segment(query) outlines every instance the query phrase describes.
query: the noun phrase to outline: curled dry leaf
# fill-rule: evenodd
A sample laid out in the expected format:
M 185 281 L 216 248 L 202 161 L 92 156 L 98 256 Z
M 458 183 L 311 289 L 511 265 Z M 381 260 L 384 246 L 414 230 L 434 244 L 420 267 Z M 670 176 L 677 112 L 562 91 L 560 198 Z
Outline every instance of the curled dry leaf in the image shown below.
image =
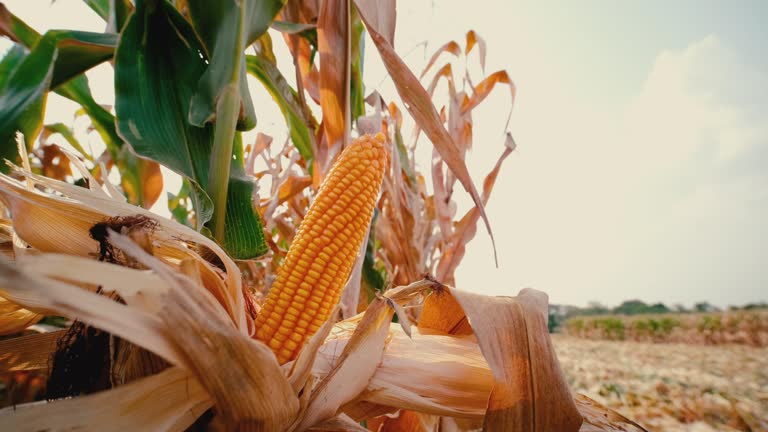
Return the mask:
M 462 322 L 463 318 L 458 316 L 461 309 L 471 326 L 494 377 L 494 385 L 484 423 L 484 430 L 544 430 L 577 431 L 581 424 L 581 417 L 576 409 L 550 340 L 547 327 L 547 296 L 535 290 L 525 289 L 516 297 L 488 297 L 453 289 L 437 295 L 451 296 L 460 307 L 445 308 L 455 314 L 444 321 L 432 319 L 438 323 Z M 444 312 L 425 310 L 424 314 L 441 314 Z
M 428 94 L 417 78 L 410 70 L 396 53 L 390 41 L 382 33 L 382 29 L 378 28 L 379 22 L 369 19 L 375 8 L 365 1 L 356 2 L 359 12 L 381 57 L 386 68 L 393 80 L 399 94 L 412 117 L 423 129 L 447 165 L 470 195 L 474 203 L 478 208 L 493 243 L 494 257 L 496 257 L 495 243 L 489 222 L 479 194 L 472 181 L 465 163 L 458 147 L 444 126 Z M 390 2 L 380 2 L 382 9 Z
M 453 283 L 453 276 L 465 252 L 466 245 L 474 236 L 476 232 L 476 226 L 479 215 L 477 208 L 472 208 L 464 215 L 455 227 L 447 242 L 447 246 L 438 264 L 436 273 L 438 279 L 449 283 Z M 483 186 L 483 203 L 487 204 L 494 185 L 501 168 L 503 161 L 514 151 L 514 146 L 509 144 L 515 142 L 511 139 L 511 135 L 508 135 L 508 144 L 505 148 L 492 171 L 486 176 Z
M 440 56 L 442 53 L 446 52 L 458 57 L 461 53 L 461 49 L 459 45 L 454 41 L 449 41 L 438 49 L 435 52 L 430 59 L 419 77 L 421 79 L 425 76 Z
M 469 55 L 469 54 L 476 45 L 479 50 L 479 55 L 481 67 L 484 71 L 485 67 L 486 53 L 486 45 L 485 40 L 478 36 L 474 30 L 467 31 L 466 38 L 465 55 Z

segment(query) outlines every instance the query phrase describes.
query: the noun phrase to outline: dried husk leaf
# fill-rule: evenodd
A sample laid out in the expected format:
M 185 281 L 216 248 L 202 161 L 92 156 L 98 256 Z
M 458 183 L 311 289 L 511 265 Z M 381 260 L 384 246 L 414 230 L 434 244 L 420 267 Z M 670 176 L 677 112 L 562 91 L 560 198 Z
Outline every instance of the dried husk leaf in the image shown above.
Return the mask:
M 324 421 L 317 425 L 316 425 L 309 429 L 310 432 L 369 432 L 367 428 L 362 427 L 361 425 L 345 414 L 340 414 L 340 415 L 328 420 Z
M 0 294 L 12 301 L 31 309 L 44 308 L 65 316 L 75 317 L 84 322 L 146 348 L 174 364 L 182 363 L 174 350 L 159 334 L 161 322 L 157 316 L 113 301 L 105 297 L 73 285 L 40 276 L 0 260 Z
M 408 410 L 402 410 L 392 417 L 386 416 L 380 417 L 381 421 L 378 425 L 374 423 L 375 428 L 371 428 L 371 430 L 382 432 L 436 432 L 440 431 L 440 418 L 436 416 L 428 415 Z
M 27 189 L 24 184 L 4 175 L 0 175 L 0 195 L 8 204 L 11 210 L 16 233 L 34 248 L 46 252 L 58 252 L 72 255 L 93 256 L 99 251 L 98 243 L 90 237 L 89 231 L 95 224 L 103 222 L 113 217 L 133 217 L 138 216 L 152 220 L 157 224 L 151 236 L 156 254 L 174 260 L 190 258 L 199 262 L 206 287 L 218 297 L 242 333 L 249 334 L 253 331 L 252 320 L 245 314 L 241 275 L 235 263 L 215 242 L 190 228 L 164 218 L 160 218 L 146 210 L 111 198 L 101 191 L 94 191 L 43 177 L 15 168 L 17 174 L 25 176 L 28 181 L 53 191 L 60 195 Z M 187 247 L 186 243 L 198 245 L 212 251 L 223 264 L 227 272 L 223 276 L 195 252 Z
M 345 346 L 335 366 L 324 374 L 324 378 L 314 390 L 303 419 L 296 430 L 304 430 L 313 425 L 327 419 L 334 417 L 341 406 L 352 400 L 366 388 L 381 359 L 388 334 L 389 326 L 394 312 L 383 298 L 377 298 L 370 305 Z
M 425 334 L 413 328 L 412 340 L 399 326 L 391 326 L 385 351 L 380 363 L 364 392 L 356 398 L 354 402 L 365 402 L 430 414 L 460 417 L 481 418 L 485 413 L 487 401 L 493 385 L 493 377 L 473 336 L 458 337 L 442 334 Z M 335 332 L 321 348 L 313 370 L 317 376 L 324 377 L 337 363 L 354 329 L 354 324 L 346 321 L 337 325 Z M 344 409 L 354 411 L 359 407 L 350 406 Z
M 45 333 L 33 334 L 0 341 L 0 374 L 8 372 L 36 370 L 47 368 L 50 355 L 55 351 L 57 342 L 63 331 L 54 331 Z
M 485 358 L 494 374 L 495 384 L 489 400 L 484 426 L 484 430 L 577 431 L 581 424 L 581 418 L 572 400 L 569 388 L 560 367 L 549 336 L 547 325 L 547 294 L 524 288 L 517 297 L 488 297 L 452 289 L 451 293 L 464 310 L 477 338 Z
M 186 372 L 178 368 L 170 368 L 163 372 L 110 390 L 72 399 L 63 399 L 51 402 L 41 402 L 10 407 L 0 410 L 0 430 L 22 432 L 35 432 L 47 430 L 110 431 L 142 430 L 183 431 L 193 423 L 195 419 L 211 406 L 205 391 L 199 383 Z
M 41 320 L 44 315 L 33 311 L 28 310 L 4 298 L 0 294 L 0 336 L 19 332 Z
M 272 351 L 265 344 L 240 334 L 221 306 L 212 295 L 191 279 L 181 274 L 173 272 L 162 262 L 148 254 L 125 236 L 112 232 L 109 236 L 111 242 L 140 262 L 153 270 L 168 284 L 169 290 L 164 297 L 160 316 L 164 325 L 160 328 L 164 338 L 172 344 L 188 367 L 210 395 L 228 427 L 235 430 L 276 431 L 285 430 L 295 418 L 299 409 L 299 402 L 292 388 L 283 374 Z

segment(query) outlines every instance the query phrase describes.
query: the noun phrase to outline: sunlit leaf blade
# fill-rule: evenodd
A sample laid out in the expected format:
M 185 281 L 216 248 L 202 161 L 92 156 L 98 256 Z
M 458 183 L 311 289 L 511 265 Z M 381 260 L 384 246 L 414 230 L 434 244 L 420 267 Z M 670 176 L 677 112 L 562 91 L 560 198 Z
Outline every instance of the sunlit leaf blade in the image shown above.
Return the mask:
M 145 188 L 137 169 L 141 168 L 144 172 L 153 173 L 151 183 L 156 185 L 159 178 L 158 164 L 138 158 L 122 146 L 123 140 L 117 135 L 114 116 L 95 101 L 90 90 L 87 77 L 79 73 L 96 63 L 111 57 L 116 43 L 115 35 L 88 34 L 90 39 L 99 43 L 91 47 L 93 52 L 89 52 L 77 41 L 62 40 L 56 58 L 52 81 L 65 81 L 71 75 L 78 75 L 53 89 L 57 93 L 78 103 L 82 106 L 106 145 L 110 157 L 118 166 L 123 174 L 121 180 L 124 190 L 129 191 L 129 199 L 132 203 L 148 207 L 157 200 L 157 192 L 148 190 L 149 194 L 145 196 Z M 9 31 L 9 36 L 19 41 L 28 48 L 34 46 L 36 51 L 39 46 L 38 42 L 45 41 L 52 34 L 66 35 L 66 32 L 50 32 L 43 37 L 0 5 L 3 25 L 3 29 Z M 11 52 L 15 56 L 9 59 L 19 59 L 24 49 L 17 45 Z M 13 159 L 16 151 L 8 147 L 8 158 Z M 31 109 L 28 114 L 33 117 L 37 115 L 37 110 Z M 25 132 L 29 140 L 31 133 Z M 55 86 L 55 82 L 47 87 Z M 78 64 L 77 59 L 83 61 Z M 67 137 L 72 144 L 71 137 Z M 42 104 L 45 100 L 37 102 Z
M 0 156 L 15 160 L 15 135 L 18 130 L 26 136 L 28 145 L 35 139 L 42 126 L 43 110 L 49 90 L 103 61 L 111 57 L 116 36 L 112 35 L 74 31 L 50 31 L 35 43 L 33 50 L 22 59 L 18 50 L 12 53 L 11 61 L 19 61 L 5 80 L 0 97 Z M 13 39 L 32 43 L 38 34 L 3 8 L 0 12 L 0 30 Z M 6 171 L 8 167 L 2 166 L 0 170 Z
M 212 204 L 206 190 L 209 178 L 209 162 L 213 141 L 213 126 L 194 127 L 187 120 L 191 98 L 207 66 L 201 55 L 203 48 L 189 24 L 172 6 L 164 2 L 158 3 L 155 9 L 141 2 L 124 28 L 115 59 L 116 107 L 119 133 L 139 155 L 155 160 L 190 179 L 198 229 L 211 218 Z M 260 220 L 251 208 L 252 182 L 242 177 L 242 145 L 237 141 L 230 175 L 226 218 L 225 247 L 235 258 L 252 258 L 266 252 Z
M 84 0 L 85 3 L 97 14 L 108 23 L 108 31 L 120 33 L 119 32 L 123 27 L 128 17 L 133 10 L 133 6 L 129 0 Z
M 57 133 L 62 135 L 68 143 L 84 157 L 92 161 L 93 159 L 91 155 L 83 148 L 79 141 L 74 135 L 73 131 L 63 123 L 56 123 L 54 124 L 45 125 L 44 128 L 45 133 L 50 134 Z
M 283 33 L 294 34 L 301 33 L 308 30 L 312 30 L 317 28 L 317 24 L 301 23 L 297 23 L 278 20 L 274 20 L 271 24 L 271 28 L 272 28 Z
M 37 32 L 9 11 L 3 3 L 0 3 L 0 35 L 5 36 L 27 47 L 31 47 L 39 41 L 40 36 Z
M 162 180 L 157 162 L 137 157 L 128 146 L 124 146 L 124 141 L 117 133 L 115 117 L 93 99 L 86 75 L 81 75 L 56 89 L 57 93 L 80 104 L 91 120 L 94 128 L 99 134 L 105 144 L 110 158 L 117 166 L 121 173 L 121 184 L 129 202 L 147 208 L 151 207 L 159 197 L 159 191 L 162 187 Z
M 350 69 L 350 109 L 351 119 L 356 121 L 358 117 L 365 115 L 365 93 L 363 78 L 364 48 L 364 44 L 365 40 L 364 35 L 364 26 L 356 8 L 352 8 L 350 20 L 351 42 L 351 53 L 350 58 L 351 62 Z
M 110 4 L 112 0 L 83 0 L 89 7 L 105 21 L 109 19 L 110 9 Z
M 381 2 L 381 9 L 371 6 L 369 1 L 358 0 L 356 3 L 367 28 L 396 87 L 398 92 L 410 114 L 425 132 L 445 162 L 470 195 L 474 203 L 478 208 L 494 246 L 494 257 L 496 254 L 495 243 L 490 225 L 480 195 L 472 181 L 463 158 L 457 146 L 444 126 L 433 104 L 429 95 L 416 77 L 396 53 L 392 45 L 376 26 L 378 22 L 390 23 L 390 20 L 383 19 L 381 10 L 387 6 L 390 2 Z M 374 15 L 377 21 L 372 21 L 369 17 L 372 11 L 378 12 Z M 394 32 L 394 17 L 391 17 L 391 27 Z M 389 31 L 389 27 L 384 30 Z
M 67 81 L 92 67 L 112 58 L 117 41 L 117 35 L 111 34 L 94 33 L 75 31 L 49 31 L 43 37 L 42 44 L 48 37 L 56 40 L 58 51 L 55 61 L 53 76 L 51 84 L 52 89 Z
M 308 126 L 315 123 L 314 119 L 306 119 L 296 92 L 287 82 L 274 63 L 262 56 L 246 55 L 248 72 L 257 78 L 265 87 L 280 108 L 290 132 L 292 142 L 304 159 L 309 162 L 313 159 L 312 148 L 312 132 Z
M 12 72 L 23 60 L 27 54 L 27 50 L 18 44 L 15 44 L 4 56 L 0 62 L 0 89 L 4 88 L 5 85 Z

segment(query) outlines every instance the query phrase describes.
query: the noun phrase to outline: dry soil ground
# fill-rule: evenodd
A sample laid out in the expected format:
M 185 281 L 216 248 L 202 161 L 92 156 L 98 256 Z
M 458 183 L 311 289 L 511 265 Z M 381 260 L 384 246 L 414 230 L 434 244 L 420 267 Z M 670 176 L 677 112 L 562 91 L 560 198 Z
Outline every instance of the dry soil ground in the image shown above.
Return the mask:
M 737 345 L 710 346 L 585 340 L 563 335 L 554 335 L 554 342 L 562 366 L 573 389 L 617 410 L 653 431 L 672 431 L 698 432 L 721 431 L 768 431 L 768 349 Z

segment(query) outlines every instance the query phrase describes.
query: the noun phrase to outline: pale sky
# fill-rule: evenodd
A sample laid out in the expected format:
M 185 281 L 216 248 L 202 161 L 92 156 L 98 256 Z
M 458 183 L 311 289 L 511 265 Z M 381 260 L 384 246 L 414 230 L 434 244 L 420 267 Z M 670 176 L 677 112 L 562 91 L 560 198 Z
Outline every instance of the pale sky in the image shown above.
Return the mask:
M 768 127 L 768 58 L 764 55 L 767 36 L 768 3 L 761 1 L 551 1 L 450 1 L 400 0 L 395 47 L 415 71 L 420 71 L 433 50 L 452 38 L 463 44 L 465 31 L 473 29 L 487 41 L 487 73 L 506 68 L 519 89 L 510 128 L 519 147 L 505 163 L 487 209 L 496 238 L 500 268 L 494 268 L 488 235 L 480 228 L 457 274 L 457 287 L 486 294 L 513 295 L 526 286 L 548 292 L 551 302 L 583 305 L 594 299 L 611 306 L 629 298 L 687 304 L 705 300 L 722 305 L 768 300 Z M 474 114 L 474 148 L 467 162 L 478 186 L 501 152 L 509 95 L 501 88 Z M 78 0 L 58 0 L 51 8 L 49 0 L 6 0 L 7 7 L 39 31 L 63 27 L 102 32 L 104 23 Z M 286 127 L 258 82 L 249 80 L 257 111 L 264 105 L 256 130 L 284 139 Z M 397 99 L 372 43 L 368 39 L 364 74 L 367 91 L 376 88 L 389 100 Z M 88 73 L 95 96 L 101 103 L 113 103 L 111 69 L 104 65 Z M 54 95 L 49 98 L 46 122 L 70 122 L 76 106 Z M 455 193 L 464 209 L 469 202 L 463 190 Z M 285 50 L 275 47 L 281 64 L 287 64 Z M 429 161 L 426 151 L 420 165 L 427 168 Z M 0 53 L 10 45 L 0 40 Z

